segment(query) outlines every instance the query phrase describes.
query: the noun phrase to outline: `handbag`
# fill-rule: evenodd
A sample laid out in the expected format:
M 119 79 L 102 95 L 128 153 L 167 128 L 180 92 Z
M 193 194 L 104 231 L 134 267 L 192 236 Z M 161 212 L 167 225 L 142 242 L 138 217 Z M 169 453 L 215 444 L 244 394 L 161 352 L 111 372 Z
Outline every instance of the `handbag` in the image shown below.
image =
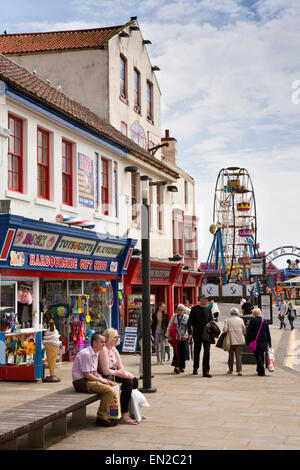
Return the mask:
M 216 346 L 217 347 L 221 349 L 223 348 L 223 343 L 225 336 L 226 338 L 227 333 L 221 333 L 221 334 L 217 341 Z
M 264 320 L 263 317 L 255 340 L 251 341 L 248 346 L 248 351 L 252 352 L 256 351 L 257 345 L 257 340 L 259 336 L 262 326 Z
M 111 419 L 120 419 L 121 417 L 120 395 L 120 389 L 118 384 L 116 384 L 113 388 L 113 398 L 111 403 L 109 409 L 108 417 Z
M 227 352 L 230 350 L 230 340 L 228 332 L 227 332 L 225 337 L 224 338 L 223 342 L 222 349 Z
M 270 372 L 274 372 L 275 368 L 275 364 L 274 351 L 272 348 L 269 348 L 267 354 L 267 367 Z

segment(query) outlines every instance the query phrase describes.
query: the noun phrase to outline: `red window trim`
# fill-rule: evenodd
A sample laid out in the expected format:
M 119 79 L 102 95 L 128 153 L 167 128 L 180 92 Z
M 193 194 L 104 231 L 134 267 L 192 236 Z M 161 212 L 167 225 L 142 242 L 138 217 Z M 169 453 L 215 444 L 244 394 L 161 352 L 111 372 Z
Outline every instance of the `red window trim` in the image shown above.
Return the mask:
M 18 186 L 17 190 L 16 188 L 9 187 L 9 177 L 8 180 L 8 189 L 16 192 L 23 193 L 23 120 L 11 114 L 8 114 L 8 129 L 9 127 L 9 120 L 12 119 L 14 120 L 14 132 L 13 136 L 15 141 L 15 123 L 17 120 L 20 124 L 20 153 L 19 155 L 14 152 L 10 152 L 9 146 L 8 149 L 8 157 L 10 156 L 17 157 L 19 161 L 19 170 L 18 172 L 14 172 L 14 170 L 8 170 L 8 175 L 11 171 L 11 173 L 17 173 L 18 175 Z M 13 164 L 12 167 L 13 169 Z
M 127 61 L 126 57 L 121 54 L 120 57 L 120 97 L 124 99 L 127 99 Z M 121 68 L 121 61 L 123 62 L 124 66 L 124 78 L 121 74 L 122 69 Z
M 109 160 L 105 158 L 101 157 L 101 211 L 103 215 L 109 215 L 108 205 L 109 203 Z M 105 185 L 103 184 L 104 180 L 104 175 L 105 177 Z M 105 173 L 104 171 L 104 166 L 106 169 Z
M 62 139 L 62 144 L 64 144 L 66 149 L 67 145 L 68 146 L 70 150 L 70 154 L 69 158 L 66 151 L 65 156 L 62 150 L 62 163 L 64 159 L 69 161 L 69 172 L 64 171 L 63 166 L 62 164 L 62 202 L 62 203 L 66 205 L 72 206 L 73 204 L 73 144 L 70 142 L 64 139 Z M 65 195 L 64 180 L 67 179 L 68 183 L 67 193 L 68 195 L 68 200 L 67 202 L 64 198 Z
M 50 154 L 49 148 L 50 138 L 50 133 L 47 131 L 43 129 L 39 128 L 37 128 L 37 167 L 44 167 L 46 172 L 45 175 L 45 191 L 46 195 L 41 197 L 40 192 L 40 182 L 39 175 L 37 175 L 38 191 L 38 197 L 42 199 L 49 200 L 49 196 L 50 192 L 49 190 L 50 186 L 50 164 L 49 160 Z M 47 136 L 47 164 L 41 163 L 38 160 L 38 149 L 40 148 L 38 143 L 38 139 L 39 133 L 43 133 L 42 134 Z M 44 150 L 44 147 L 40 147 L 43 148 Z

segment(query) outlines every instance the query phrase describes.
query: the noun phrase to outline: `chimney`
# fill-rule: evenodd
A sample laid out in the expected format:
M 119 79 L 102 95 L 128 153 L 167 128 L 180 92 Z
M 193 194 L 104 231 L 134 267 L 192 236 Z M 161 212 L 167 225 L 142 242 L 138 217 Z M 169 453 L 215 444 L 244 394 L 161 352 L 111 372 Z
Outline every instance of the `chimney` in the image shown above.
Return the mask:
M 170 133 L 169 129 L 165 129 L 165 135 L 162 139 L 161 137 L 161 142 L 162 144 L 168 142 L 169 146 L 167 147 L 162 147 L 162 154 L 164 158 L 175 165 L 177 165 L 177 141 L 174 137 L 170 137 Z

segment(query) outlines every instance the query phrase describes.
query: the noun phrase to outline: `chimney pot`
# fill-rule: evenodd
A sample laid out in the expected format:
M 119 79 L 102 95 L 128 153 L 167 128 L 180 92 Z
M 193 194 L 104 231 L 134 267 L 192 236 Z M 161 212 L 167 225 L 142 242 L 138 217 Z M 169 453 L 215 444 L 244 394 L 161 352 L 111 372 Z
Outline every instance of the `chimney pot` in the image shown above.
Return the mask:
M 169 129 L 166 129 L 165 132 L 165 138 L 169 138 Z

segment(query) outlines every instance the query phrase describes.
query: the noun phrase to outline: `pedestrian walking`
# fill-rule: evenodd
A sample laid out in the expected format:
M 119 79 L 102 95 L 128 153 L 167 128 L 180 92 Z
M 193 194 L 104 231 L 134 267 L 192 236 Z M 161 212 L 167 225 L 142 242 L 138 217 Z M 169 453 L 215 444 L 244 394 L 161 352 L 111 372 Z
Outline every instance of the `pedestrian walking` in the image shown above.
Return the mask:
M 220 313 L 219 308 L 217 302 L 216 302 L 212 299 L 211 299 L 208 305 L 211 311 L 215 322 L 218 322 L 219 315 Z
M 200 297 L 199 304 L 192 307 L 189 317 L 187 327 L 190 340 L 193 337 L 194 345 L 194 353 L 193 374 L 197 376 L 199 365 L 201 348 L 203 344 L 204 351 L 202 365 L 202 371 L 204 377 L 212 377 L 209 373 L 210 369 L 210 343 L 206 341 L 203 341 L 203 334 L 205 326 L 210 327 L 210 322 L 214 320 L 212 314 L 208 306 L 208 300 L 206 295 L 202 294 Z
M 164 355 L 163 360 L 164 362 L 170 362 L 171 354 L 170 349 L 170 345 L 168 341 L 168 338 L 165 338 L 164 347 Z M 166 357 L 167 357 L 167 361 L 166 361 Z
M 250 315 L 252 312 L 253 306 L 251 302 L 249 297 L 248 297 L 245 302 L 241 305 L 242 314 L 245 315 Z
M 252 310 L 253 318 L 250 320 L 247 332 L 246 344 L 249 345 L 251 341 L 257 340 L 257 345 L 254 354 L 256 359 L 257 365 L 257 370 L 258 376 L 265 376 L 264 356 L 268 349 L 272 347 L 270 331 L 267 322 L 263 319 L 261 310 L 257 306 Z
M 234 359 L 235 357 L 236 363 L 236 371 L 239 376 L 242 376 L 242 358 L 243 346 L 245 343 L 245 338 L 246 330 L 244 322 L 239 315 L 239 309 L 235 307 L 230 309 L 230 318 L 226 319 L 224 323 L 223 332 L 228 334 L 230 342 L 230 348 L 228 358 L 228 369 L 227 374 L 233 374 Z
M 278 315 L 280 322 L 280 329 L 285 328 L 286 328 L 286 324 L 285 319 L 287 312 L 287 304 L 285 300 L 283 299 L 282 299 L 278 308 L 279 312 L 279 315 Z
M 291 302 L 288 303 L 287 312 L 287 317 L 289 321 L 291 329 L 292 331 L 294 328 L 294 321 L 297 316 L 296 311 L 296 309 Z
M 165 310 L 166 307 L 164 302 L 159 302 L 157 310 L 153 313 L 152 318 L 152 325 L 151 323 L 152 334 L 153 338 L 154 336 L 156 354 L 157 358 L 157 364 L 163 364 L 164 350 L 164 346 L 165 340 L 168 324 L 168 316 Z
M 99 333 L 95 333 L 91 339 L 91 346 L 89 346 L 80 351 L 76 356 L 72 368 L 72 375 L 73 385 L 76 392 L 85 393 L 98 393 L 100 397 L 100 404 L 97 413 L 96 425 L 107 427 L 113 426 L 118 423 L 108 418 L 109 407 L 113 398 L 113 390 L 114 382 L 106 379 L 97 372 L 98 366 L 98 354 L 105 346 L 105 338 Z
M 185 371 L 185 367 L 187 354 L 187 347 L 188 334 L 187 330 L 188 316 L 185 312 L 185 306 L 182 304 L 178 304 L 175 308 L 175 312 L 171 318 L 167 329 L 176 328 L 176 335 L 175 339 L 173 359 L 171 364 L 174 368 L 175 374 L 183 373 Z

